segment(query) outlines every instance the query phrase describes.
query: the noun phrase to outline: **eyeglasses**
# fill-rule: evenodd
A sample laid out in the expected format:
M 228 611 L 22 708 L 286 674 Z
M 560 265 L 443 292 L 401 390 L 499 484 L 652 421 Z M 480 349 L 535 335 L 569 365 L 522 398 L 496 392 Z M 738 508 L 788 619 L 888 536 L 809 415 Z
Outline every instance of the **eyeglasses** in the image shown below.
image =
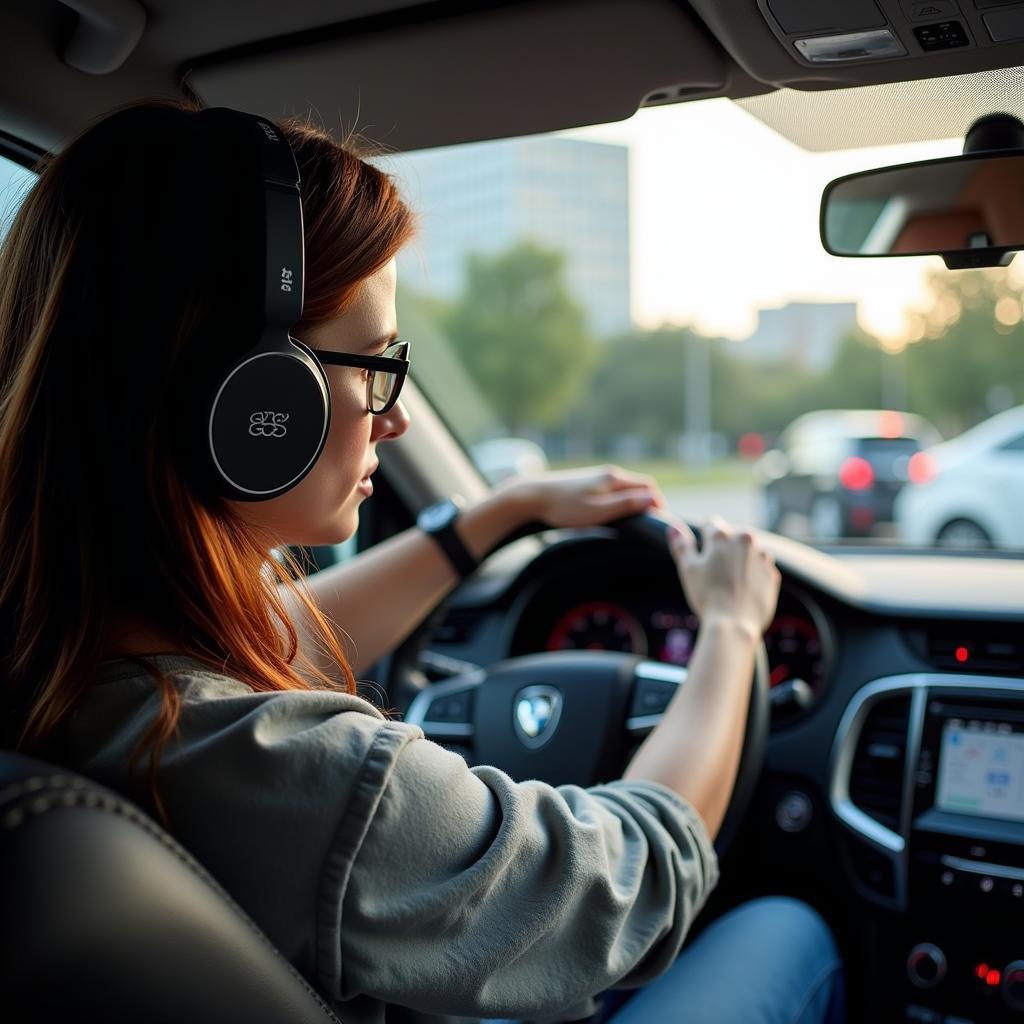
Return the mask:
M 322 350 L 310 350 L 323 364 L 355 367 L 369 370 L 367 386 L 367 410 L 374 415 L 381 415 L 391 410 L 397 401 L 410 365 L 408 357 L 410 344 L 399 340 L 386 348 L 381 356 L 366 356 Z

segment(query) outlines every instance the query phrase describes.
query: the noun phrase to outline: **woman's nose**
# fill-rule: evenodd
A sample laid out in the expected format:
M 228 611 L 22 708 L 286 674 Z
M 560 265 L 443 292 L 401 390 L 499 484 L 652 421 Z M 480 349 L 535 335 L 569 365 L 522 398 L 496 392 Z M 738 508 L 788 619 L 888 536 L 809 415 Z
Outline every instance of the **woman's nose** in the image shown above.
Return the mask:
M 404 434 L 410 424 L 410 417 L 400 399 L 391 410 L 384 414 L 374 417 L 373 428 L 371 439 L 375 441 L 393 440 Z

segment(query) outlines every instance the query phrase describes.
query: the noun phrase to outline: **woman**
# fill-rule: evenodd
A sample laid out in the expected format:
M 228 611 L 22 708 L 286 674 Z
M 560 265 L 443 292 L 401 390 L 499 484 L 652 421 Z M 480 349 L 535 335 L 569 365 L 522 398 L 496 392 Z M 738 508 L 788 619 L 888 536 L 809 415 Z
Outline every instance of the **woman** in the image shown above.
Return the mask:
M 263 186 L 251 157 L 212 111 L 149 103 L 118 112 L 90 129 L 50 163 L 17 215 L 0 258 L 0 622 L 3 626 L 3 738 L 119 788 L 157 813 L 349 1021 L 382 1021 L 386 1003 L 432 1012 L 535 1018 L 580 1017 L 590 997 L 613 986 L 644 990 L 615 1012 L 618 1020 L 754 1020 L 784 1010 L 789 1019 L 818 1020 L 839 1001 L 839 963 L 828 931 L 810 909 L 788 900 L 757 901 L 719 920 L 677 961 L 680 943 L 719 875 L 711 840 L 722 822 L 736 770 L 756 643 L 773 614 L 780 576 L 751 536 L 714 521 L 700 554 L 685 524 L 674 525 L 673 554 L 702 628 L 686 685 L 619 781 L 587 790 L 513 781 L 493 768 L 473 768 L 355 695 L 355 677 L 403 638 L 458 580 L 447 550 L 416 528 L 304 583 L 285 546 L 339 543 L 354 534 L 382 443 L 402 435 L 409 421 L 397 393 L 404 375 L 366 368 L 365 357 L 396 358 L 395 254 L 413 233 L 412 219 L 387 177 L 307 125 L 260 126 L 287 139 L 301 172 L 306 262 L 304 311 L 291 333 L 324 363 L 332 415 L 320 457 L 296 485 L 269 500 L 247 501 L 223 490 L 205 447 L 210 394 L 263 330 Z M 598 524 L 664 503 L 653 481 L 611 467 L 512 484 L 460 515 L 454 537 L 475 559 L 528 520 L 563 526 Z M 720 985 L 736 956 L 761 966 Z M 277 430 L 278 414 L 260 412 L 257 428 Z

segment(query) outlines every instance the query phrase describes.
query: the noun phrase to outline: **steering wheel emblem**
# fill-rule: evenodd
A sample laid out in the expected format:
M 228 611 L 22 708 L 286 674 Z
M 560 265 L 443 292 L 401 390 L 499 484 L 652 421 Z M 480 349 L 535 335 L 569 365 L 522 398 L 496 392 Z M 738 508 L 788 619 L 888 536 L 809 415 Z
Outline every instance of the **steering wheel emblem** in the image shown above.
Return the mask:
M 526 747 L 533 749 L 540 747 L 550 739 L 556 728 L 560 715 L 563 701 L 561 693 L 550 685 L 535 685 L 524 688 L 517 694 L 514 703 L 514 725 L 517 736 Z

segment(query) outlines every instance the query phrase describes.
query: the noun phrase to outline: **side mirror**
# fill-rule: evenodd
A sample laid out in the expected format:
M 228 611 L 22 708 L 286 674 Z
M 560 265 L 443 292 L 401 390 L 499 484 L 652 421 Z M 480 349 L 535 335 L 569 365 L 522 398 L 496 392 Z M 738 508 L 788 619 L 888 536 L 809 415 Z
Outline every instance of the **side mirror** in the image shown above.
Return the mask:
M 963 155 L 859 172 L 834 180 L 823 191 L 820 224 L 822 244 L 829 253 L 840 256 L 898 256 L 941 255 L 950 269 L 1008 265 L 1015 251 L 1024 248 L 1024 125 L 1011 115 L 997 114 L 980 119 L 968 131 Z

